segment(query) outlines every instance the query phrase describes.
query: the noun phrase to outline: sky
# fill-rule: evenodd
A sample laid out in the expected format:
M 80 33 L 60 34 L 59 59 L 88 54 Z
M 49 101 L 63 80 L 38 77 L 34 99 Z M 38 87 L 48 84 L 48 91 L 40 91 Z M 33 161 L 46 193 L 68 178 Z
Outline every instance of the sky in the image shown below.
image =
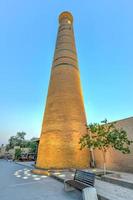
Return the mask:
M 40 136 L 42 121 L 46 100 L 54 50 L 58 26 L 58 17 L 61 12 L 66 10 L 71 12 L 74 18 L 74 30 L 79 63 L 81 80 L 83 92 L 85 107 L 88 123 L 99 122 L 106 118 L 110 121 L 117 120 L 133 116 L 133 11 L 132 13 L 133 4 L 133 0 L 83 0 L 85 1 L 77 0 L 44 0 L 0 0 L 0 144 L 6 144 L 10 136 L 14 135 L 19 131 L 23 131 L 27 133 L 27 139 Z

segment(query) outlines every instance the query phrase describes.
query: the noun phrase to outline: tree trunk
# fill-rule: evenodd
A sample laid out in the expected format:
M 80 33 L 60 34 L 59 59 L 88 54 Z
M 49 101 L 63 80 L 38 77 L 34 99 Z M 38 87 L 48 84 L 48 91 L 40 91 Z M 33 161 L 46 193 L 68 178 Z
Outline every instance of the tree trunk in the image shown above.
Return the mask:
M 93 148 L 91 146 L 90 150 L 92 163 L 93 168 L 95 168 L 95 161 Z M 88 132 L 90 136 L 90 139 L 92 139 L 92 135 L 91 131 L 89 132 Z
M 104 167 L 103 165 L 104 169 L 104 175 L 106 175 L 106 150 L 103 150 L 103 161 L 104 165 L 103 163 Z
M 91 156 L 89 157 L 91 157 L 92 167 L 95 168 L 95 161 L 93 148 L 90 148 L 90 152 Z

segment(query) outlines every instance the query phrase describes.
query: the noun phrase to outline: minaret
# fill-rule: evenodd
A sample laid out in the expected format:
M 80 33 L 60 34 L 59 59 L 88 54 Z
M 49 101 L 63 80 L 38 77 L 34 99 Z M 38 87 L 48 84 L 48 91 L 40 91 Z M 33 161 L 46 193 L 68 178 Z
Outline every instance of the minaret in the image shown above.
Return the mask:
M 85 113 L 82 93 L 80 81 L 80 75 L 78 65 L 77 56 L 74 38 L 73 25 L 73 18 L 70 12 L 62 12 L 59 17 L 59 26 L 54 56 L 53 61 L 51 74 L 44 116 L 38 152 L 36 167 L 48 169 L 78 168 L 85 168 L 89 166 L 89 153 L 87 149 L 80 151 L 79 138 L 86 133 L 86 118 Z

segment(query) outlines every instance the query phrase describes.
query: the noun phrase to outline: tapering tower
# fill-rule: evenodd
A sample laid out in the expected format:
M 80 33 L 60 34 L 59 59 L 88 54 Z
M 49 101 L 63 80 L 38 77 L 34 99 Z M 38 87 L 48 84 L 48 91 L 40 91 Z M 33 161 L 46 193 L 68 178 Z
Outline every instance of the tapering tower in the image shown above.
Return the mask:
M 89 155 L 88 150 L 80 150 L 79 139 L 82 135 L 86 133 L 86 119 L 83 100 L 81 87 L 80 80 L 80 75 L 78 66 L 77 55 L 75 45 L 73 27 L 73 18 L 70 12 L 62 12 L 59 17 L 59 26 L 54 57 L 53 60 L 52 68 L 47 98 L 46 105 L 42 127 L 42 129 L 38 151 L 38 154 L 36 167 L 43 168 L 51 169 L 72 168 L 85 168 L 89 166 Z

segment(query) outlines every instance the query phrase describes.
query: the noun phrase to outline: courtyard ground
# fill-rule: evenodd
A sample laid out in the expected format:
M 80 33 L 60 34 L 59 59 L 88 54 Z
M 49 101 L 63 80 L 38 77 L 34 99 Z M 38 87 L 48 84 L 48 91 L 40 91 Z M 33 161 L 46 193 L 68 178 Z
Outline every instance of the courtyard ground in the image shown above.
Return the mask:
M 122 178 L 122 181 L 126 181 L 126 186 L 127 187 L 123 187 L 119 185 L 114 184 L 100 180 L 96 179 L 95 182 L 95 186 L 100 200 L 132 200 L 133 198 L 133 189 L 127 188 L 129 185 L 127 183 L 131 183 L 133 186 L 133 174 L 129 173 L 117 172 L 115 172 L 120 174 Z M 74 173 L 75 172 L 56 171 L 57 172 L 52 172 L 51 175 L 58 180 L 63 182 L 66 179 L 73 179 Z M 30 168 L 30 165 L 32 169 L 33 167 L 33 163 L 31 162 L 18 162 L 18 164 L 23 165 Z M 98 169 L 97 168 L 97 173 L 98 171 L 100 172 L 102 170 Z M 90 168 L 89 171 L 91 171 Z M 75 192 L 77 192 L 76 189 Z M 72 193 L 67 193 L 70 194 Z
M 0 160 L 0 200 L 82 200 L 82 193 L 76 190 L 72 192 L 65 192 L 64 190 L 64 186 L 62 182 L 66 179 L 73 178 L 74 174 L 73 172 L 53 172 L 53 178 L 43 175 L 36 175 L 31 173 L 30 170 L 34 168 L 32 164 L 34 163 L 30 162 L 19 162 L 17 163 L 4 160 Z M 99 180 L 96 179 L 95 185 L 100 200 L 132 200 L 133 198 L 133 189 L 131 189 L 119 186 L 114 184 Z M 131 174 L 126 173 L 122 173 L 122 176 L 127 179 L 127 176 L 131 182 L 132 181 L 133 175 Z
M 71 192 L 68 193 L 64 191 L 63 184 L 60 182 L 50 177 L 38 175 L 34 175 L 30 173 L 30 171 L 29 167 L 22 166 L 15 163 L 4 160 L 0 160 L 0 200 L 82 200 L 82 198 L 81 193 L 77 191 Z

